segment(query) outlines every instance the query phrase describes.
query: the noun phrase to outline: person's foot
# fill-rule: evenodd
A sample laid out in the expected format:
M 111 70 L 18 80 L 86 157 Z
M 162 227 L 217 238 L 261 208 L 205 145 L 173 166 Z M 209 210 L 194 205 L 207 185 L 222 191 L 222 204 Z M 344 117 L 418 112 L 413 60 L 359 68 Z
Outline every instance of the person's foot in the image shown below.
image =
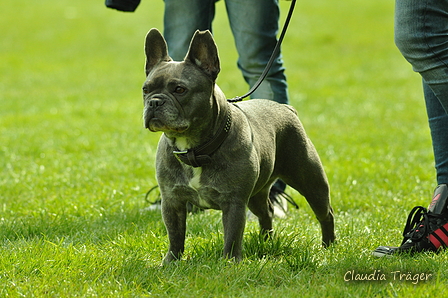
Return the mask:
M 292 204 L 297 210 L 299 207 L 295 202 L 292 197 L 285 193 L 286 184 L 281 180 L 277 180 L 271 187 L 269 195 L 269 198 L 274 208 L 274 216 L 278 218 L 285 218 L 287 211 L 288 207 L 288 203 Z
M 404 238 L 400 247 L 386 246 L 380 246 L 371 253 L 377 257 L 391 256 L 395 254 L 404 253 L 411 254 L 424 251 L 431 251 L 435 252 L 448 246 L 448 212 L 447 208 L 448 198 L 448 188 L 446 184 L 440 184 L 435 190 L 433 198 L 427 210 L 421 206 L 414 207 L 410 213 L 403 233 Z
M 384 246 L 378 246 L 372 253 L 372 255 L 376 257 L 382 257 L 386 256 L 389 257 L 400 247 Z

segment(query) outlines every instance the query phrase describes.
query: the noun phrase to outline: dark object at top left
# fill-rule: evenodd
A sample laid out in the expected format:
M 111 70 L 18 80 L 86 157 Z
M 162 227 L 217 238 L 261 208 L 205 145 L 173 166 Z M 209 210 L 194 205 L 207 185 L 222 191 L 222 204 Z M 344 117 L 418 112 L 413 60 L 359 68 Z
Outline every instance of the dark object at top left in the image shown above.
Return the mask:
M 105 3 L 106 7 L 115 9 L 120 11 L 129 12 L 134 12 L 140 3 L 140 0 L 106 0 Z

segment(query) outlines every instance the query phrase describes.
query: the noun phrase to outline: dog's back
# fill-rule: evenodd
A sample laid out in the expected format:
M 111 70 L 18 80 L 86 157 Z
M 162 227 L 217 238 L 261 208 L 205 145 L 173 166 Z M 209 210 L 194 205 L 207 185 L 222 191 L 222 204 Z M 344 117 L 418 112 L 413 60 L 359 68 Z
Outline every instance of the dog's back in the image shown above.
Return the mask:
M 301 148 L 307 147 L 308 139 L 305 131 L 297 115 L 296 111 L 292 106 L 284 104 L 280 104 L 271 100 L 259 99 L 252 99 L 235 104 L 245 115 L 247 118 L 252 130 L 257 130 L 263 132 L 256 134 L 264 137 L 262 140 L 254 140 L 254 143 L 261 142 L 260 146 L 264 143 L 269 142 L 273 142 L 277 145 L 273 148 L 280 149 L 288 149 L 291 145 L 295 147 L 295 152 Z

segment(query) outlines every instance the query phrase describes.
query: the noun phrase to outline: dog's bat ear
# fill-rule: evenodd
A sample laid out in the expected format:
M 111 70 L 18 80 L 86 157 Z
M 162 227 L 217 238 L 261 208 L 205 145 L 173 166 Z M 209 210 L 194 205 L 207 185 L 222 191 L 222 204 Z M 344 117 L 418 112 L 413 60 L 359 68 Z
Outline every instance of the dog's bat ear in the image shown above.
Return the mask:
M 154 67 L 159 63 L 163 61 L 172 61 L 168 54 L 166 42 L 162 35 L 158 29 L 153 28 L 147 33 L 145 41 L 145 50 L 146 58 L 145 71 L 147 76 Z
M 220 65 L 217 47 L 210 31 L 199 31 L 197 30 L 194 35 L 191 41 L 189 50 L 184 60 L 189 61 L 196 65 L 207 74 L 215 81 L 220 70 Z

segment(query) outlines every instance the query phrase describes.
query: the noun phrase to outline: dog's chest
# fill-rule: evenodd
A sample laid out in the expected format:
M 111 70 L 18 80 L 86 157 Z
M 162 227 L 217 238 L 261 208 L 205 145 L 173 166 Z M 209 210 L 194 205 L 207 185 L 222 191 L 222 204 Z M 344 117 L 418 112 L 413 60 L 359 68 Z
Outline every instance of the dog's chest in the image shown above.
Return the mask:
M 189 186 L 197 191 L 198 191 L 201 186 L 200 179 L 201 179 L 202 169 L 203 168 L 200 167 L 196 168 L 192 168 L 193 175 L 189 182 Z
M 188 187 L 194 190 L 196 194 L 195 198 L 193 203 L 198 206 L 204 208 L 216 208 L 216 204 L 212 201 L 209 195 L 208 196 L 207 186 L 201 184 L 202 169 L 203 168 L 200 167 L 196 168 L 190 168 L 192 172 L 191 178 L 190 178 L 188 183 Z

